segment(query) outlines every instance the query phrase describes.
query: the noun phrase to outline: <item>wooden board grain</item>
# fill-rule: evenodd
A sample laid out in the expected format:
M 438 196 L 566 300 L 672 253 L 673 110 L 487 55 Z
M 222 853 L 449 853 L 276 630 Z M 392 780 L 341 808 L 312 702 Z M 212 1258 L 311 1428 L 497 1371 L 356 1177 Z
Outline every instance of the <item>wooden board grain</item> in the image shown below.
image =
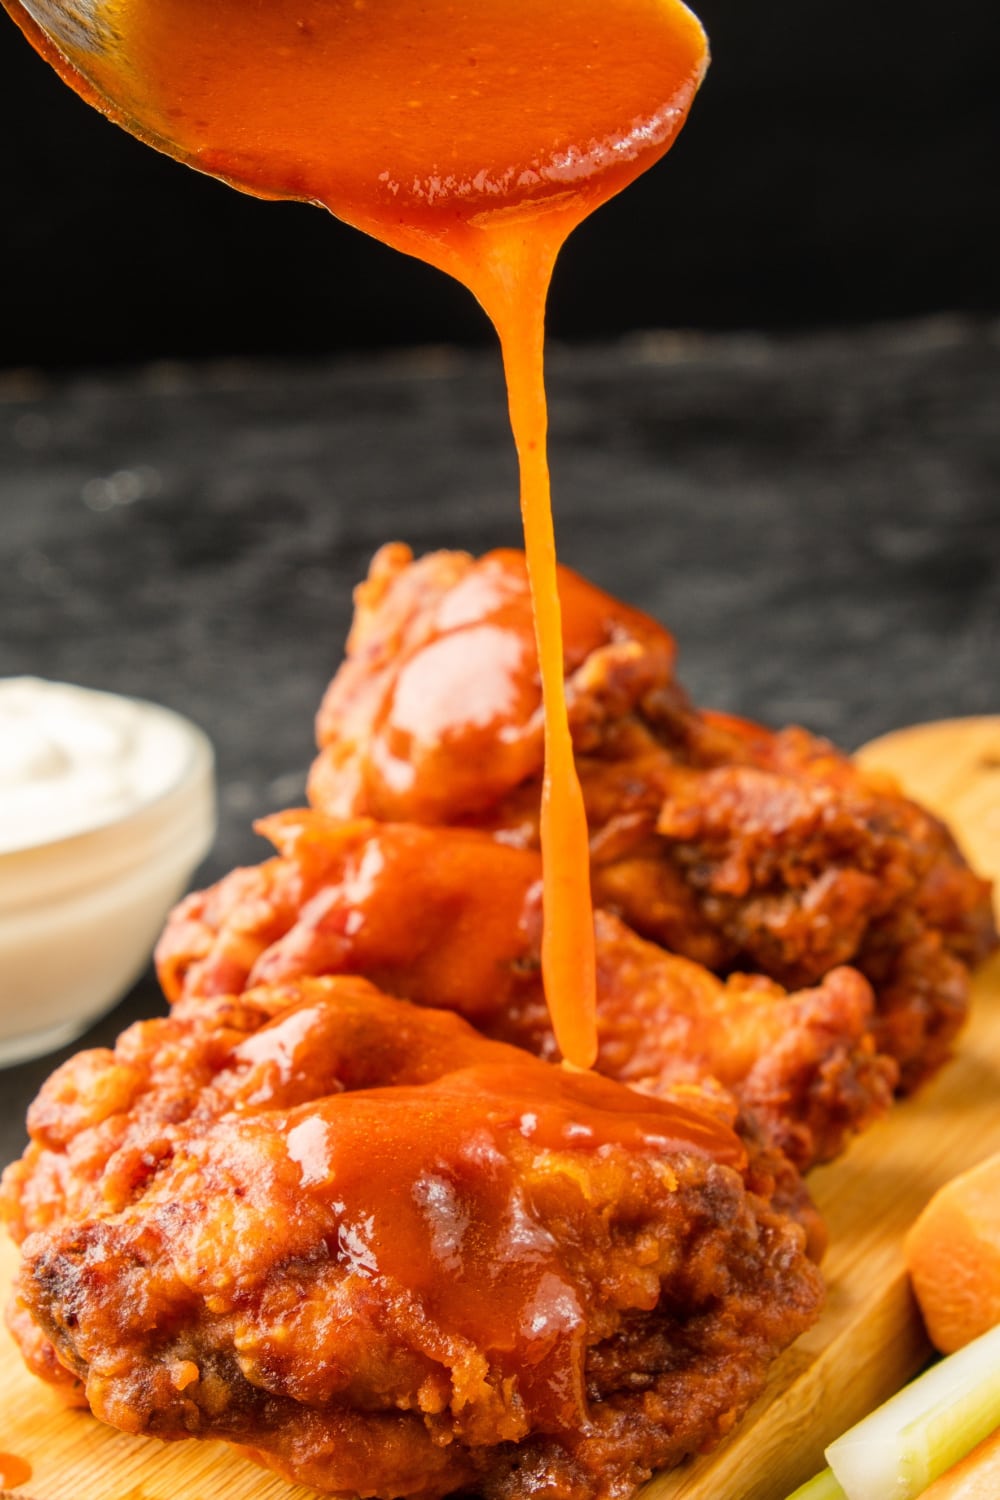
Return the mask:
M 977 978 L 973 1017 L 952 1064 L 935 1082 L 856 1142 L 846 1158 L 813 1174 L 809 1184 L 830 1228 L 831 1246 L 823 1266 L 830 1290 L 822 1320 L 776 1364 L 766 1393 L 731 1438 L 714 1453 L 653 1480 L 643 1492 L 644 1500 L 780 1500 L 822 1465 L 823 1445 L 915 1373 L 929 1348 L 910 1296 L 901 1259 L 901 1236 L 934 1190 L 954 1174 L 1000 1148 L 1000 960 L 994 960 Z M 274 1478 L 219 1443 L 165 1444 L 112 1432 L 83 1412 L 63 1411 L 52 1394 L 25 1372 L 6 1331 L 0 1336 L 0 1448 L 29 1462 L 33 1477 L 13 1493 L 17 1500 L 296 1500 L 314 1500 L 315 1492 Z M 927 726 L 882 740 L 862 754 L 863 762 L 897 772 L 913 794 L 950 818 L 977 869 L 1000 880 L 1000 717 Z M 12 1245 L 0 1245 L 0 1283 L 7 1284 L 17 1261 Z

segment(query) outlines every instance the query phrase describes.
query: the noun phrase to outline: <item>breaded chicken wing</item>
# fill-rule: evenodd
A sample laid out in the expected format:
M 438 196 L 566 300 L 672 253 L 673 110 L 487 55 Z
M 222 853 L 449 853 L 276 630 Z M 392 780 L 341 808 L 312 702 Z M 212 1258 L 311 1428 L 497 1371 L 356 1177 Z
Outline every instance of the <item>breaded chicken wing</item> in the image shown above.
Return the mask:
M 674 642 L 655 623 L 562 569 L 567 697 L 576 758 L 591 827 L 594 902 L 624 919 L 637 932 L 722 974 L 750 969 L 792 987 L 813 985 L 833 968 L 850 962 L 870 978 L 877 994 L 876 1046 L 897 1060 L 902 1088 L 912 1088 L 941 1064 L 966 1013 L 969 969 L 997 943 L 987 885 L 969 870 L 944 825 L 903 796 L 887 777 L 865 774 L 831 745 L 795 728 L 772 733 L 745 721 L 696 710 L 674 679 Z M 518 553 L 434 554 L 414 562 L 406 547 L 383 548 L 359 592 L 346 661 L 331 683 L 317 721 L 320 751 L 309 782 L 312 804 L 336 816 L 481 827 L 512 847 L 535 848 L 542 765 L 540 692 L 523 558 Z
M 773 1358 L 814 1319 L 822 1294 L 800 1224 L 774 1207 L 766 1156 L 752 1155 L 716 1114 L 689 1101 L 647 1099 L 596 1075 L 569 1072 L 482 1037 L 456 1016 L 389 999 L 358 979 L 319 979 L 181 1006 L 172 1017 L 133 1026 L 113 1051 L 82 1053 L 54 1074 L 31 1111 L 32 1146 L 5 1176 L 0 1206 L 24 1251 L 13 1330 L 74 1379 L 97 1416 L 133 1434 L 222 1437 L 288 1477 L 333 1492 L 429 1500 L 461 1490 L 494 1500 L 532 1493 L 593 1500 L 624 1496 L 655 1469 L 715 1443 L 758 1394 Z
M 939 822 L 803 729 L 778 732 L 694 708 L 674 679 L 674 643 L 659 626 L 565 571 L 561 577 L 569 715 L 590 830 L 598 977 L 599 1073 L 560 1069 L 540 981 L 541 873 L 537 831 L 543 755 L 540 689 L 523 559 L 517 554 L 412 556 L 384 548 L 361 589 L 347 657 L 321 708 L 310 807 L 262 823 L 279 855 L 187 899 L 173 915 L 157 955 L 171 1016 L 132 1027 L 112 1051 L 82 1053 L 53 1074 L 30 1112 L 31 1147 L 3 1177 L 0 1207 L 24 1257 L 9 1322 L 31 1368 L 113 1425 L 166 1438 L 221 1437 L 290 1478 L 340 1494 L 428 1500 L 463 1492 L 488 1500 L 621 1500 L 650 1474 L 718 1441 L 760 1391 L 773 1358 L 817 1316 L 823 1231 L 797 1171 L 836 1154 L 848 1138 L 940 1063 L 965 1012 L 969 967 L 996 941 L 986 893 Z
M 307 810 L 277 815 L 259 824 L 282 853 L 259 867 L 236 871 L 211 890 L 190 895 L 173 914 L 157 950 L 159 976 L 168 1000 L 194 1000 L 317 974 L 359 973 L 393 994 L 458 1011 L 485 1033 L 552 1060 L 558 1055 L 539 977 L 541 866 L 536 851 L 507 847 L 481 831 L 355 820 L 344 822 Z M 761 976 L 734 975 L 724 982 L 693 962 L 643 940 L 612 914 L 596 912 L 599 1072 L 658 1095 L 683 1082 L 716 1082 L 756 1116 L 761 1131 L 802 1169 L 838 1154 L 848 1138 L 889 1107 L 897 1072 L 891 1060 L 876 1054 L 870 1035 L 874 1003 L 868 982 L 848 967 L 831 971 L 816 988 L 792 994 Z

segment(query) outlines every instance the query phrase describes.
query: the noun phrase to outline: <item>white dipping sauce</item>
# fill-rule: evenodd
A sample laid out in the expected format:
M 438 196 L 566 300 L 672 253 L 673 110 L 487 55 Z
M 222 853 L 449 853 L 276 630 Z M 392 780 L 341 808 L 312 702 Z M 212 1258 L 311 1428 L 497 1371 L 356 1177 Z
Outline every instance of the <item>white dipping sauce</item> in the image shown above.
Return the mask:
M 192 753 L 190 739 L 172 717 L 148 705 L 104 693 L 29 677 L 0 679 L 0 855 L 52 842 L 111 823 L 168 791 L 180 778 Z

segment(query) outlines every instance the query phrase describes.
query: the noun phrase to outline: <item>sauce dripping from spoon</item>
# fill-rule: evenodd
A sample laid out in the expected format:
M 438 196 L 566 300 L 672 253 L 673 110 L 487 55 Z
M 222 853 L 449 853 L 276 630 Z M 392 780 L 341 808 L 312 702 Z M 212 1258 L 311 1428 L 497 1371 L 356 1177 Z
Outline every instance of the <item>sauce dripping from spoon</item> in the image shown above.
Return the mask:
M 586 817 L 574 763 L 565 702 L 563 652 L 546 447 L 547 418 L 543 370 L 544 306 L 556 256 L 573 227 L 666 152 L 680 129 L 707 65 L 707 47 L 700 23 L 679 0 L 370 0 L 211 0 L 109 0 L 97 6 L 89 37 L 51 0 L 3 0 L 34 44 L 81 94 L 148 143 L 257 196 L 314 201 L 375 238 L 443 269 L 471 289 L 498 330 L 504 360 L 511 422 L 520 463 L 521 504 L 545 714 L 545 771 L 541 825 L 544 884 L 543 979 L 558 1043 L 566 1061 L 587 1068 L 596 1059 L 595 974 Z

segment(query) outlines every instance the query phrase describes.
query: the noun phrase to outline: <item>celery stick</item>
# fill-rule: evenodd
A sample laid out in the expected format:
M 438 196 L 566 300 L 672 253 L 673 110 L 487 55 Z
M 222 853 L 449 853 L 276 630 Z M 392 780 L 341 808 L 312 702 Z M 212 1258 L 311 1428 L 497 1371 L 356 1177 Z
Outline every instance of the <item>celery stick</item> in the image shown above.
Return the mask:
M 985 1334 L 931 1368 L 827 1448 L 826 1459 L 849 1500 L 912 1500 L 1000 1424 L 1000 1324 Z
M 787 1500 L 846 1500 L 845 1493 L 830 1469 L 827 1468 L 815 1476 L 789 1496 Z

